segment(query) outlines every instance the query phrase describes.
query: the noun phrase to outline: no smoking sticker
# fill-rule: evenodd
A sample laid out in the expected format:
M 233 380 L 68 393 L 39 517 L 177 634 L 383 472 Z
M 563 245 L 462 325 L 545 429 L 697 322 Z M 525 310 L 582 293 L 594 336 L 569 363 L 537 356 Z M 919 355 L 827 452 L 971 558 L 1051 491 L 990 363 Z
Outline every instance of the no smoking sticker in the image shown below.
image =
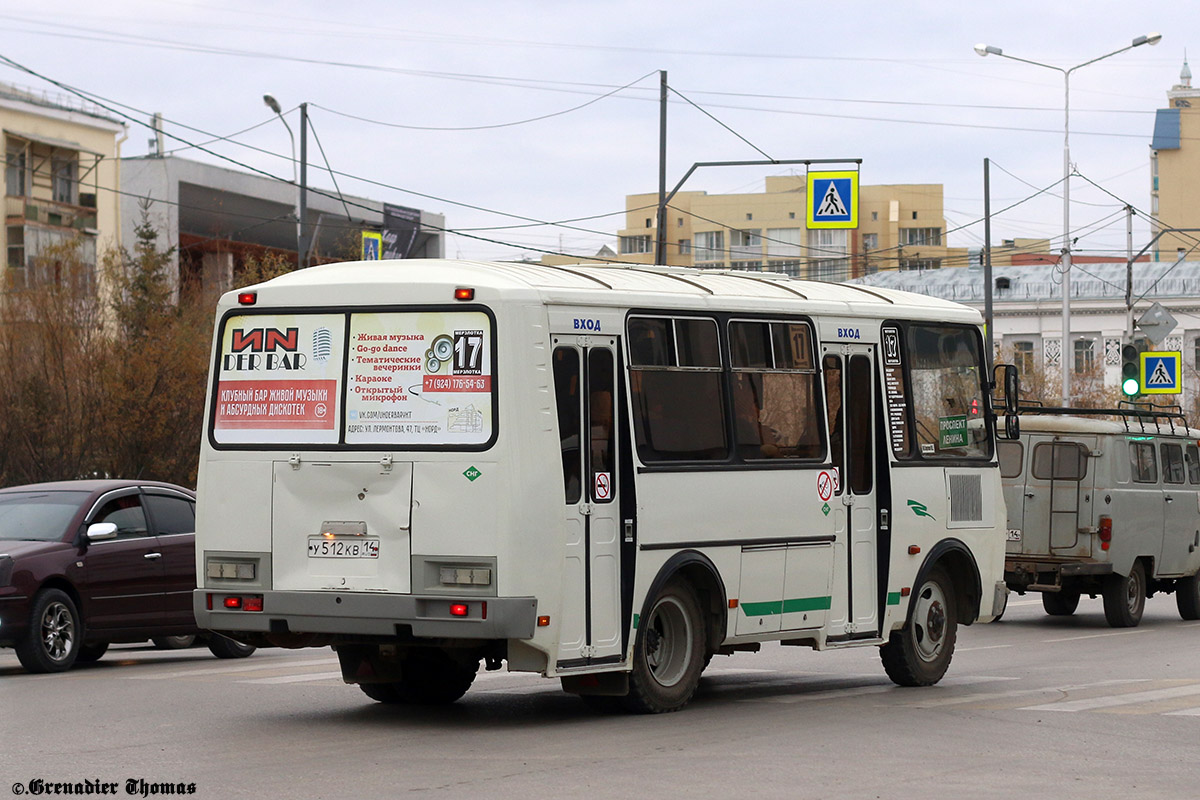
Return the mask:
M 611 479 L 609 473 L 597 473 L 595 477 L 594 495 L 596 500 L 608 500 L 611 496 Z
M 816 486 L 819 498 L 823 501 L 827 501 L 832 497 L 837 481 L 836 473 L 832 470 L 822 470 L 818 473 Z

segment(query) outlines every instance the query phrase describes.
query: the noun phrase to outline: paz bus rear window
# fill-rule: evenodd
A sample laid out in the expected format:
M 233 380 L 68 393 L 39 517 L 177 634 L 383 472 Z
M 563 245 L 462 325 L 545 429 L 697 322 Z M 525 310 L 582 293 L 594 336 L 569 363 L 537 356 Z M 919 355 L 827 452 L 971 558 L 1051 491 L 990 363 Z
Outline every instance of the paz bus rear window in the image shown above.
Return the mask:
M 388 445 L 422 448 L 486 446 L 494 437 L 493 324 L 486 312 L 455 309 L 451 311 L 371 311 L 283 314 L 262 313 L 230 315 L 223 320 L 215 368 L 210 432 L 215 445 Z

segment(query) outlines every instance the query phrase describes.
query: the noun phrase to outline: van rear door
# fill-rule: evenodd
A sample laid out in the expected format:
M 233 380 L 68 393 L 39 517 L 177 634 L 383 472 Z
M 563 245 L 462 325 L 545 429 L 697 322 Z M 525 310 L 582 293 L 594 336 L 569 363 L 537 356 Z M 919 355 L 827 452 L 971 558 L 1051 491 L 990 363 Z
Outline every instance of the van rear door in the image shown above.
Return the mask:
M 1089 458 L 1096 445 L 1096 436 L 1074 436 L 1069 440 L 1048 436 L 1034 436 L 1029 439 L 1029 467 L 1025 483 L 1022 544 L 1021 553 L 1027 555 L 1090 557 L 1093 536 L 1080 531 L 1082 524 L 1090 524 L 1093 495 L 1094 470 L 1089 470 Z

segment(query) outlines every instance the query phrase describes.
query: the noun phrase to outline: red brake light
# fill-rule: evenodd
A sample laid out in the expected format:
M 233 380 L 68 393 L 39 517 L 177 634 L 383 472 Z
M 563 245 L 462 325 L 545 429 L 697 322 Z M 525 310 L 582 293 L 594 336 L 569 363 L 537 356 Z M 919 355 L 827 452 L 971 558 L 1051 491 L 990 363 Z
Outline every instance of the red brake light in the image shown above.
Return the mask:
M 451 615 L 454 616 L 464 617 L 468 615 L 469 609 L 467 604 L 463 603 L 452 603 L 449 609 Z
M 260 596 L 252 596 L 250 597 L 246 597 L 243 604 L 243 611 L 261 612 L 263 609 L 263 598 Z
M 238 294 L 238 302 L 242 305 L 255 305 L 257 296 L 256 292 L 242 292 Z
M 242 606 L 242 598 L 239 596 L 229 596 L 224 598 L 223 602 L 224 608 L 235 609 L 240 609 Z
M 454 299 L 461 301 L 470 301 L 474 299 L 475 290 L 472 288 L 460 288 L 455 288 L 454 295 Z
M 1108 516 L 1101 516 L 1099 521 L 1098 536 L 1100 540 L 1102 550 L 1109 550 L 1112 537 L 1112 519 Z

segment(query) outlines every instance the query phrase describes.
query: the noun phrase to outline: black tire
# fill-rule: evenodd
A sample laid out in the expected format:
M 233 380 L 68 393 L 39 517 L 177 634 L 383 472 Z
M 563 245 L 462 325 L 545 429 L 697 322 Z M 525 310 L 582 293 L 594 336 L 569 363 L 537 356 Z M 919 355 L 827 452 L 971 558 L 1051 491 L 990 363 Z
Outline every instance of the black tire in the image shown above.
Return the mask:
M 30 626 L 27 635 L 14 646 L 19 660 L 26 670 L 32 673 L 49 673 L 67 671 L 75 662 L 79 653 L 82 632 L 77 610 L 73 601 L 65 592 L 55 589 L 46 589 L 36 594 L 30 617 Z
M 1107 578 L 1103 587 L 1103 599 L 1105 616 L 1109 625 L 1114 628 L 1127 627 L 1135 627 L 1139 624 L 1143 614 L 1146 597 L 1146 583 L 1144 566 L 1141 561 L 1135 561 L 1128 576 L 1113 575 Z
M 401 681 L 383 683 L 359 684 L 361 691 L 373 700 L 388 704 L 421 705 L 447 705 L 456 701 L 466 693 L 474 681 L 478 667 L 478 660 L 471 666 L 464 665 L 441 650 L 415 651 L 406 658 L 401 669 Z
M 1081 594 L 1077 591 L 1062 590 L 1058 592 L 1042 592 L 1042 599 L 1043 608 L 1048 616 L 1071 616 L 1076 612 Z
M 1178 579 L 1175 587 L 1177 608 L 1182 619 L 1187 620 L 1200 620 L 1200 572 L 1191 576 Z
M 192 647 L 196 640 L 196 636 L 192 635 L 183 635 L 179 636 L 172 636 L 154 637 L 151 640 L 155 648 L 162 650 L 169 650 L 184 649 Z
M 244 658 L 249 656 L 256 650 L 254 646 L 242 643 L 218 634 L 211 634 L 207 644 L 210 651 L 214 656 L 224 659 Z
M 109 642 L 98 642 L 91 644 L 86 644 L 79 648 L 76 663 L 92 663 L 97 661 L 105 654 L 109 647 Z
M 685 706 L 694 695 L 704 668 L 707 645 L 703 617 L 698 599 L 690 584 L 679 578 L 674 578 L 666 584 L 640 622 L 635 643 L 629 693 L 623 700 L 627 708 L 638 713 L 660 713 L 677 711 Z
M 957 625 L 957 610 L 953 584 L 941 566 L 930 571 L 912 599 L 909 620 L 901 630 L 892 633 L 888 642 L 880 648 L 880 656 L 887 675 L 895 683 L 902 686 L 926 686 L 935 684 L 943 677 L 951 662 L 956 641 Z

